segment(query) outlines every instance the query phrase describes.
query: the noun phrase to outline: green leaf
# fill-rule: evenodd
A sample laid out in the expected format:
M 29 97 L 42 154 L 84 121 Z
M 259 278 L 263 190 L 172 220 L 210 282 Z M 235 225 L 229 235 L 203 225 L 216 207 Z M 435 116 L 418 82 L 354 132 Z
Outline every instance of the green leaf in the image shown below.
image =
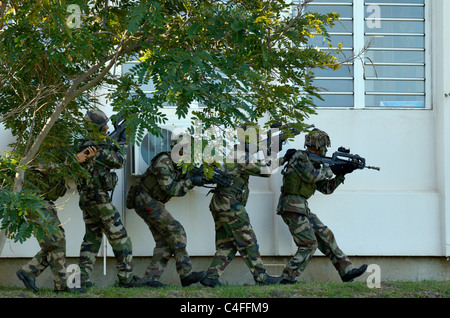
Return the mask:
M 149 8 L 149 4 L 145 1 L 140 1 L 140 2 L 134 9 L 131 14 L 130 19 L 127 30 L 132 33 L 136 33 L 140 28 L 143 20 L 144 18 L 148 13 Z

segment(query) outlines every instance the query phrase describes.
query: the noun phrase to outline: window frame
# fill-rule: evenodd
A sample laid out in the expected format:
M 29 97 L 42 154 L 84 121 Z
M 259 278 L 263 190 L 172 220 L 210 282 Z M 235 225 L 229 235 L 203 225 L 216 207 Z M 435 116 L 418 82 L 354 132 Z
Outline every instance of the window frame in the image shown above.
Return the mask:
M 353 43 L 353 47 L 343 47 L 343 49 L 355 55 L 362 51 L 366 44 L 367 36 L 374 35 L 381 35 L 398 34 L 396 33 L 380 33 L 370 32 L 366 30 L 366 24 L 374 18 L 366 18 L 367 10 L 369 6 L 377 5 L 381 7 L 386 6 L 416 6 L 424 7 L 424 18 L 409 18 L 401 19 L 401 21 L 418 21 L 422 20 L 424 24 L 424 34 L 419 34 L 415 33 L 410 35 L 419 35 L 424 37 L 424 47 L 419 49 L 413 49 L 410 51 L 424 51 L 424 63 L 417 63 L 410 64 L 424 66 L 424 77 L 417 79 L 425 82 L 423 95 L 419 93 L 410 93 L 412 96 L 424 96 L 424 107 L 366 106 L 366 95 L 391 95 L 395 96 L 399 93 L 377 92 L 371 92 L 366 90 L 367 81 L 376 79 L 376 77 L 369 77 L 365 75 L 365 68 L 373 66 L 365 57 L 368 50 L 363 53 L 362 60 L 358 59 L 340 66 L 345 68 L 347 64 L 353 66 L 353 73 L 347 76 L 337 77 L 333 79 L 353 80 L 353 92 L 323 91 L 318 93 L 325 98 L 328 95 L 353 95 L 353 106 L 317 106 L 317 109 L 331 109 L 336 110 L 349 109 L 362 110 L 360 109 L 381 110 L 432 110 L 432 98 L 431 94 L 432 86 L 432 71 L 431 67 L 432 63 L 431 44 L 431 6 L 432 1 L 428 0 L 424 0 L 424 4 L 371 2 L 370 0 L 354 0 L 350 3 L 341 2 L 313 2 L 309 5 L 352 6 L 353 12 L 353 18 L 342 18 L 341 21 L 353 21 L 353 27 L 352 32 L 333 32 L 333 28 L 329 31 L 330 36 L 337 35 L 352 35 Z M 375 71 L 377 65 L 389 65 L 393 66 L 398 65 L 409 65 L 408 63 L 378 63 L 374 61 Z M 397 21 L 401 18 L 385 18 L 382 17 L 374 21 Z M 314 78 L 317 80 L 329 80 L 333 78 L 322 76 Z M 386 80 L 401 80 L 404 78 L 389 78 Z M 384 80 L 379 76 L 377 80 Z M 413 80 L 411 77 L 407 80 Z

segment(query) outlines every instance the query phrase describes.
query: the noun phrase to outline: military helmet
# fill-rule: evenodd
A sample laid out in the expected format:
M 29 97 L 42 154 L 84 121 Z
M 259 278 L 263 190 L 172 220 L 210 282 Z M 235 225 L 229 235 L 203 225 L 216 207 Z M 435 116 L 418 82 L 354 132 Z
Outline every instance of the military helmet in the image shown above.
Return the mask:
M 102 111 L 97 109 L 98 110 L 89 111 L 89 109 L 84 117 L 84 118 L 87 122 L 91 122 L 96 124 L 102 127 L 106 124 L 108 123 L 109 119 L 106 114 Z
M 329 147 L 331 146 L 331 142 L 328 134 L 320 129 L 314 128 L 311 133 L 307 134 L 305 137 L 305 147 L 310 147 L 314 148 L 319 149 L 322 147 Z

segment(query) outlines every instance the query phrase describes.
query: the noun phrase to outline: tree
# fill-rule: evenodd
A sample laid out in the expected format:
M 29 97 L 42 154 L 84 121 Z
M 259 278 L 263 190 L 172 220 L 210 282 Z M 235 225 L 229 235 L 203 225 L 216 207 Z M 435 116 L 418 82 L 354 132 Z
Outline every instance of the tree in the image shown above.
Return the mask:
M 47 233 L 52 234 L 56 233 L 56 229 L 51 225 L 51 221 L 45 213 L 42 213 L 42 208 L 45 203 L 39 192 L 29 188 L 18 192 L 8 191 L 11 187 L 11 181 L 18 169 L 24 169 L 21 167 L 17 167 L 17 162 L 10 154 L 6 154 L 0 157 L 0 202 L 2 203 L 0 206 L 1 224 L 1 228 L 5 230 L 9 237 L 13 238 L 17 241 L 22 242 L 31 237 L 33 233 L 40 239 Z M 41 223 L 47 226 L 38 226 L 36 219 L 39 219 Z M 1 247 L 5 242 L 5 236 L 1 238 Z
M 83 109 L 92 108 L 96 101 L 93 91 L 111 80 L 110 70 L 120 58 L 126 58 L 127 54 L 133 50 L 138 42 L 128 28 L 132 18 L 127 18 L 134 7 L 131 1 L 120 1 L 120 6 L 109 7 L 110 4 L 118 4 L 118 1 L 0 1 L 0 88 L 0 122 L 16 136 L 11 156 L 17 163 L 18 169 L 14 170 L 14 181 L 2 189 L 2 199 L 11 201 L 14 197 L 7 194 L 11 192 L 17 194 L 23 190 L 25 169 L 36 160 L 44 164 L 56 164 L 62 175 L 74 178 L 83 173 L 73 154 L 74 135 L 82 129 Z M 39 213 L 39 206 L 22 214 L 18 208 L 13 208 L 6 200 L 0 215 L 2 219 L 29 220 L 28 216 Z M 9 218 L 13 214 L 16 218 Z
M 30 1 L 22 2 L 11 0 L 0 2 L 0 122 L 16 136 L 11 156 L 17 161 L 16 167 L 28 167 L 35 159 L 45 164 L 57 164 L 62 175 L 76 179 L 84 173 L 74 159 L 76 135 L 82 133 L 83 111 L 96 106 L 96 93 L 104 84 L 113 85 L 109 97 L 118 116 L 126 116 L 129 143 L 140 142 L 146 130 L 158 135 L 160 124 L 168 119 L 161 110 L 164 104 L 176 105 L 178 117 L 187 116 L 191 102 L 196 101 L 206 106 L 193 114 L 206 128 L 212 126 L 235 127 L 238 123 L 255 121 L 263 116 L 269 116 L 268 124 L 275 122 L 292 123 L 302 130 L 305 118 L 315 113 L 311 96 L 318 96 L 317 89 L 312 83 L 315 68 L 338 68 L 339 64 L 333 54 L 308 46 L 308 39 L 318 32 L 327 38 L 326 28 L 333 25 L 338 18 L 334 12 L 326 15 L 307 13 L 304 7 L 310 0 L 296 6 L 298 14 L 290 16 L 291 5 L 279 0 L 264 1 L 246 0 L 225 1 L 150 0 Z M 112 68 L 132 57 L 140 59 L 141 63 L 128 74 L 118 77 L 111 72 Z M 20 193 L 24 185 L 24 169 L 16 169 L 13 181 L 5 191 Z M 157 91 L 149 97 L 139 88 L 139 84 L 154 82 Z
M 137 142 L 141 140 L 145 130 L 157 133 L 158 127 L 153 114 L 165 103 L 176 106 L 178 118 L 185 117 L 192 102 L 196 101 L 205 107 L 201 111 L 193 111 L 195 118 L 200 120 L 206 128 L 215 125 L 225 127 L 235 127 L 237 123 L 254 121 L 268 114 L 268 124 L 276 122 L 297 124 L 300 129 L 305 118 L 314 113 L 313 96 L 318 96 L 317 89 L 312 83 L 314 68 L 339 68 L 336 57 L 332 54 L 307 45 L 308 40 L 316 33 L 327 35 L 327 27 L 333 26 L 338 17 L 334 12 L 324 15 L 306 13 L 305 4 L 297 4 L 297 14 L 292 17 L 289 13 L 293 6 L 282 1 L 166 1 L 166 3 L 184 4 L 181 6 L 157 6 L 152 1 L 141 1 L 142 12 L 157 12 L 158 16 L 150 19 L 143 13 L 139 16 L 142 33 L 152 34 L 152 40 L 142 44 L 138 55 L 140 63 L 133 68 L 126 78 L 122 79 L 110 96 L 119 114 L 128 114 L 131 133 L 137 133 Z M 139 89 L 139 85 L 151 82 L 155 85 L 156 92 L 149 97 Z

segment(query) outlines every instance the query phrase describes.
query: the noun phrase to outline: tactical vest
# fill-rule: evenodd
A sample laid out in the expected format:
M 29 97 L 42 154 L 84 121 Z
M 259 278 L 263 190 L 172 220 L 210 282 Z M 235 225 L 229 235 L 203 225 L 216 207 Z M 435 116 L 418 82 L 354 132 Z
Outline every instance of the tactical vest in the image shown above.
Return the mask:
M 90 191 L 92 190 L 97 191 L 101 190 L 108 191 L 113 191 L 118 181 L 118 177 L 116 173 L 104 165 L 98 164 L 95 160 L 91 160 L 81 165 L 88 170 L 91 175 L 91 178 L 82 179 L 78 186 L 79 190 L 86 191 Z M 93 141 L 84 140 L 81 146 L 89 146 L 94 145 Z
M 170 156 L 170 152 L 162 152 L 155 156 L 151 161 L 149 168 L 145 172 L 140 179 L 138 183 L 138 188 L 140 187 L 143 191 L 147 192 L 150 196 L 159 201 L 165 203 L 170 200 L 171 196 L 166 193 L 160 186 L 156 175 L 153 170 L 153 165 L 162 155 L 166 155 Z
M 249 175 L 245 174 L 238 174 L 233 178 L 232 182 L 232 186 L 228 187 L 220 187 L 218 186 L 215 191 L 217 191 L 221 193 L 228 194 L 234 197 L 239 201 L 245 206 L 248 200 L 249 196 Z
M 294 195 L 298 195 L 308 199 L 314 194 L 317 188 L 316 183 L 307 183 L 303 181 L 298 173 L 288 164 L 282 171 L 283 179 L 283 184 L 281 188 L 281 192 L 285 194 Z

